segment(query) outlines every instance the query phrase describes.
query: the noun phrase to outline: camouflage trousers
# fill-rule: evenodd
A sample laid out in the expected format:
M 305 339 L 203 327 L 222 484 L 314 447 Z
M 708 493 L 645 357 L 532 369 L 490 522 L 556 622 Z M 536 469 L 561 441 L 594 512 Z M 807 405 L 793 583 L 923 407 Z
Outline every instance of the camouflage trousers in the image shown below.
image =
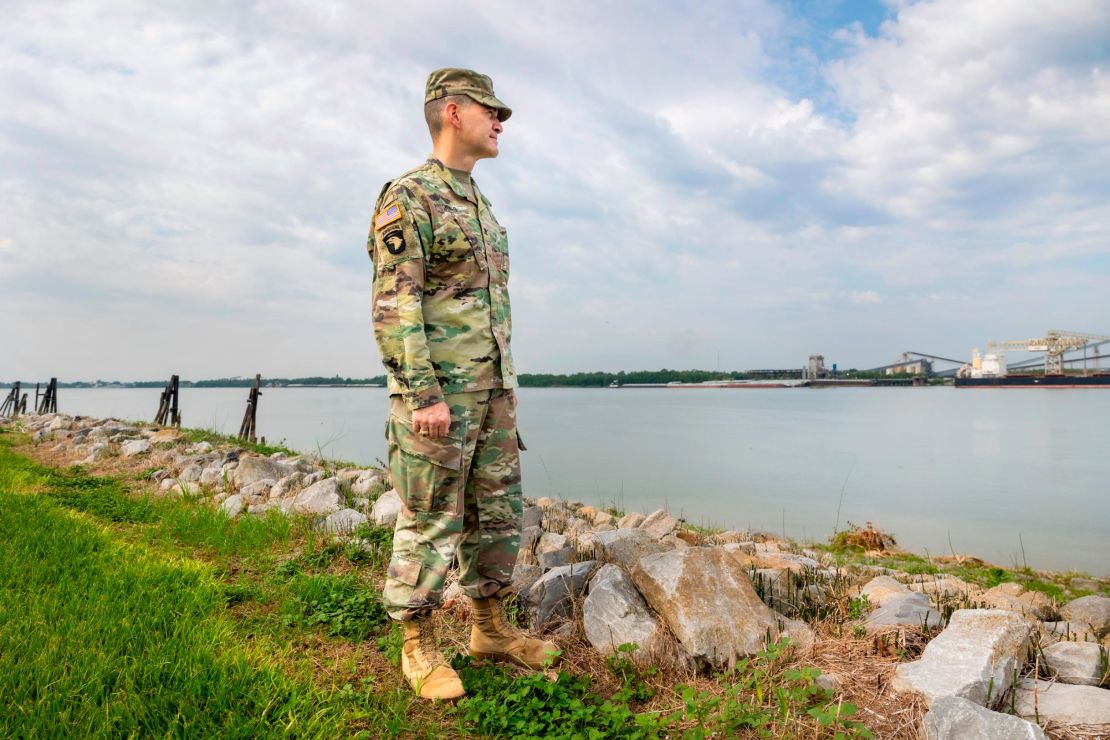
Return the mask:
M 457 558 L 462 591 L 473 598 L 487 598 L 510 583 L 519 545 L 522 495 L 516 415 L 511 392 L 499 389 L 446 395 L 452 418 L 448 437 L 434 439 L 413 433 L 410 411 L 400 396 L 393 396 L 387 432 L 389 443 L 389 466 L 394 485 L 405 505 L 396 523 L 392 556 L 383 593 L 385 606 L 392 619 L 407 620 L 440 606 L 446 574 Z

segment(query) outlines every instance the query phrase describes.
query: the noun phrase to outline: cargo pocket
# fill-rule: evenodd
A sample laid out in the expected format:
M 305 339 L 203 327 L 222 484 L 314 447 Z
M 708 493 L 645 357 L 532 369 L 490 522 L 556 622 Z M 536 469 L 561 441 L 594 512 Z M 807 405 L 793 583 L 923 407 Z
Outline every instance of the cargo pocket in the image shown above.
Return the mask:
M 460 437 L 448 436 L 435 439 L 415 433 L 409 421 L 391 415 L 388 426 L 389 452 L 389 466 L 394 485 L 409 511 L 416 513 L 458 510 L 461 504 L 460 488 L 463 456 L 463 443 Z
M 418 561 L 394 554 L 389 565 L 387 573 L 388 578 L 393 579 L 409 587 L 415 587 L 418 585 L 422 564 Z

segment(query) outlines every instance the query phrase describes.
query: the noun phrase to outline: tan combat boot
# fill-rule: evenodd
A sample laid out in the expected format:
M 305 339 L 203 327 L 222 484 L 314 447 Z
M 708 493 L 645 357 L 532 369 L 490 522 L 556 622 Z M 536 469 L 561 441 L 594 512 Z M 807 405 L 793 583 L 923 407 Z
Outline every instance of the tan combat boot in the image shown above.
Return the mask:
M 446 662 L 436 646 L 434 630 L 429 617 L 402 621 L 404 640 L 401 658 L 401 665 L 403 673 L 415 692 L 423 699 L 432 699 L 452 700 L 463 696 L 465 691 L 458 675 Z
M 528 637 L 510 625 L 504 613 L 501 598 L 493 597 L 484 599 L 472 599 L 474 621 L 469 651 L 470 656 L 477 658 L 487 658 L 515 663 L 534 669 L 542 668 L 545 662 L 552 658 L 551 654 L 559 650 L 554 643 Z M 559 662 L 557 655 L 551 663 Z

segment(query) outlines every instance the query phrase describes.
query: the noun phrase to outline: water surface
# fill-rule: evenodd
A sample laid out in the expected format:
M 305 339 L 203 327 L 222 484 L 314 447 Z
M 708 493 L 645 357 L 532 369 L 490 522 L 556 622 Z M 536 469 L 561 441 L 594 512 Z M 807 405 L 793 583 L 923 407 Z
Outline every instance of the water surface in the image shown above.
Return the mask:
M 1110 390 L 988 389 L 928 388 L 745 389 L 521 389 L 521 433 L 529 449 L 523 456 L 525 492 L 648 512 L 663 506 L 695 523 L 732 528 L 756 528 L 824 541 L 838 524 L 872 522 L 895 535 L 903 547 L 922 554 L 970 553 L 1009 566 L 1026 562 L 1033 567 L 1110 573 Z M 385 459 L 384 422 L 389 403 L 384 389 L 264 388 L 258 411 L 258 430 L 270 442 L 366 464 Z M 59 410 L 69 413 L 150 420 L 158 407 L 159 389 L 59 389 Z M 183 425 L 234 434 L 241 423 L 248 389 L 185 389 L 180 392 Z

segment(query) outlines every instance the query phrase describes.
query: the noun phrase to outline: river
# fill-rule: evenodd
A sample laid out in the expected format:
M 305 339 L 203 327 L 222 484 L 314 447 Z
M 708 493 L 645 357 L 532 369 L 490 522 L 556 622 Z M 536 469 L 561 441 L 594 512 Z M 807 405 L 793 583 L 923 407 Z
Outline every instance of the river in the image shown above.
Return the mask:
M 526 495 L 559 497 L 646 513 L 662 506 L 696 524 L 767 530 L 798 538 L 825 541 L 837 525 L 873 523 L 896 537 L 900 546 L 921 554 L 974 554 L 996 563 L 1110 574 L 1110 390 L 985 389 L 922 388 L 750 389 L 521 389 L 519 409 Z M 277 388 L 262 390 L 257 429 L 270 442 L 369 465 L 387 456 L 383 430 L 388 401 L 384 388 Z M 59 389 L 60 412 L 150 420 L 158 407 L 159 389 Z M 234 434 L 241 421 L 248 389 L 183 389 L 180 393 L 183 425 Z

